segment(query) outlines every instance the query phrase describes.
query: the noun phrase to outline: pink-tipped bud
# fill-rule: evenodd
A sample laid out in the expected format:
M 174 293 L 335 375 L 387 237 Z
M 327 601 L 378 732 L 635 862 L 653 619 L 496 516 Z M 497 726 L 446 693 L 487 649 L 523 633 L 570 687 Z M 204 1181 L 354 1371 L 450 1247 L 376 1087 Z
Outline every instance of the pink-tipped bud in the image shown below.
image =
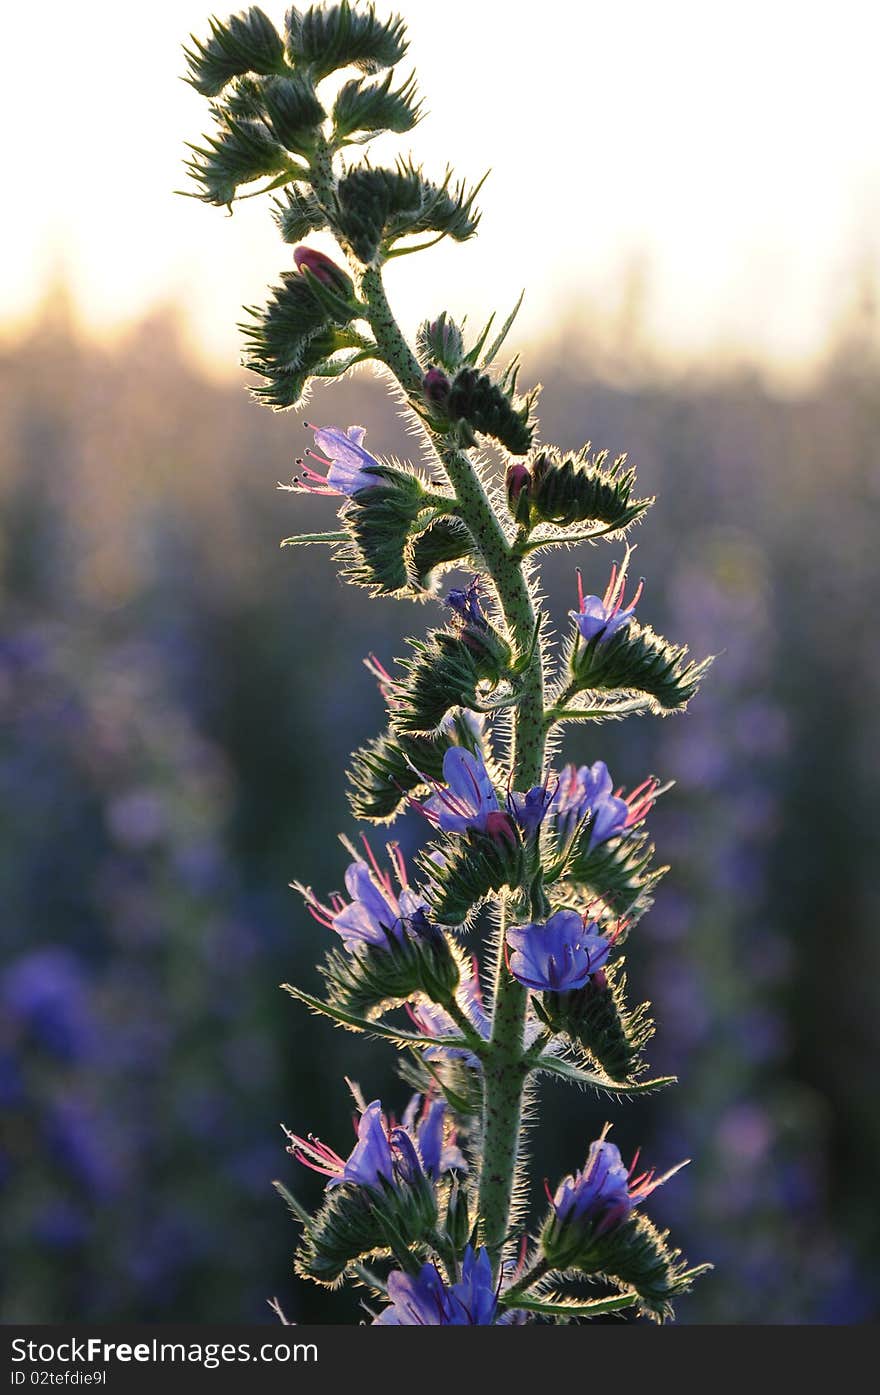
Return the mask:
M 450 383 L 448 377 L 440 368 L 432 367 L 424 376 L 422 386 L 425 400 L 434 405 L 443 405 L 447 401 L 450 391 Z
M 532 476 L 527 466 L 521 463 L 514 463 L 508 467 L 506 474 L 506 490 L 509 508 L 514 518 L 520 523 L 528 523 L 530 507 L 530 496 L 532 480 Z
M 485 832 L 495 842 L 514 851 L 518 844 L 518 839 L 515 826 L 509 815 L 500 811 L 494 811 L 488 814 L 485 824 Z
M 351 278 L 329 257 L 315 249 L 303 245 L 297 247 L 294 252 L 294 261 L 299 272 L 307 270 L 320 282 L 347 298 L 351 296 L 353 289 Z

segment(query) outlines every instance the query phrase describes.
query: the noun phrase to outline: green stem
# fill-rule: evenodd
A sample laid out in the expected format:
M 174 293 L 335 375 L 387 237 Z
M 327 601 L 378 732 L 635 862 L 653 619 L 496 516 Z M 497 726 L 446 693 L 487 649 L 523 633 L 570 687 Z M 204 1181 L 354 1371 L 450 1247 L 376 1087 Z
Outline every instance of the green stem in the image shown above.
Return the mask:
M 456 494 L 459 515 L 467 525 L 492 581 L 513 642 L 521 655 L 532 654 L 521 676 L 521 693 L 513 718 L 512 784 L 523 791 L 540 781 L 544 764 L 545 726 L 541 645 L 533 643 L 537 620 L 521 559 L 514 554 L 504 529 L 487 496 L 478 472 L 467 453 L 446 437 L 433 437 L 433 444 Z M 498 1271 L 511 1222 L 511 1203 L 520 1141 L 523 1089 L 528 1071 L 523 1044 L 528 992 L 507 970 L 504 952 L 505 907 L 502 899 L 495 950 L 496 966 L 491 1039 L 483 1054 L 484 1082 L 483 1153 L 479 1197 L 484 1242 Z M 383 358 L 417 411 L 421 406 L 422 370 L 400 330 L 387 299 L 379 269 L 367 268 L 360 274 L 360 290 L 368 308 L 368 319 Z

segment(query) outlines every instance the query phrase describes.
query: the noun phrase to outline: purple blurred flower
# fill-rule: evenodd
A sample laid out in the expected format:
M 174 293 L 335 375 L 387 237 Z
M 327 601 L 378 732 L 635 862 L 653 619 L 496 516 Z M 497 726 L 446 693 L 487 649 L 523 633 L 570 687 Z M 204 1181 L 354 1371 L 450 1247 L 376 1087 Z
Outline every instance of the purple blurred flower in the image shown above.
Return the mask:
M 562 909 L 552 914 L 546 923 L 532 923 L 507 930 L 507 942 L 515 950 L 509 961 L 510 970 L 519 981 L 533 990 L 563 992 L 583 987 L 591 975 L 604 966 L 614 941 L 600 933 L 595 922 L 585 926 L 584 918 L 574 910 Z
M 497 1309 L 497 1295 L 487 1252 L 481 1248 L 476 1254 L 469 1244 L 464 1253 L 461 1282 L 448 1286 L 442 1279 L 435 1265 L 427 1262 L 415 1277 L 394 1270 L 388 1277 L 388 1296 L 392 1303 L 375 1320 L 376 1325 L 493 1325 Z
M 91 1017 L 87 981 L 78 960 L 66 949 L 48 947 L 24 956 L 9 967 L 0 985 L 0 1001 L 8 1018 L 28 1029 L 47 1050 L 62 1059 L 77 1059 L 88 1053 L 94 1044 L 94 1024 Z

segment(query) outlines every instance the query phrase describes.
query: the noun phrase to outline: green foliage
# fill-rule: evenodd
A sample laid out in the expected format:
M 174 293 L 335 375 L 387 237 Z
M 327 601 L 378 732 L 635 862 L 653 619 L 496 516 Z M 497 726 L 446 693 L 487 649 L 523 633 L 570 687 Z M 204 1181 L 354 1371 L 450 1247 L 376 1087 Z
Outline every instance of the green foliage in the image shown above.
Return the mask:
M 650 867 L 655 849 L 645 833 L 633 830 L 590 848 L 590 821 L 586 820 L 560 860 L 556 860 L 556 851 L 550 852 L 546 874 L 548 882 L 560 876 L 595 897 L 600 897 L 613 912 L 634 921 L 650 907 L 653 889 L 667 869 Z M 622 942 L 625 932 L 619 937 Z
M 642 1051 L 655 1032 L 649 1013 L 650 1004 L 643 1003 L 633 1009 L 627 1008 L 625 996 L 626 978 L 618 963 L 605 971 L 606 984 L 598 984 L 592 979 L 581 989 L 566 993 L 544 993 L 534 1005 L 552 1031 L 566 1035 L 572 1043 L 583 1049 L 606 1073 L 611 1081 L 630 1082 L 644 1071 Z
M 313 153 L 315 142 L 326 113 L 308 79 L 302 73 L 272 78 L 263 85 L 262 93 L 269 124 L 276 137 L 286 149 L 307 157 Z
M 296 405 L 301 401 L 308 378 L 312 373 L 320 372 L 327 360 L 340 350 L 358 343 L 357 337 L 349 335 L 339 323 L 332 324 L 321 286 L 322 298 L 317 297 L 314 279 L 295 272 L 282 273 L 282 284 L 274 289 L 268 303 L 263 309 L 246 308 L 252 322 L 241 326 L 246 342 L 246 366 L 264 377 L 267 382 L 254 390 L 255 395 L 279 409 Z M 356 313 L 352 306 L 350 316 Z M 341 304 L 338 296 L 334 303 Z
M 363 165 L 349 172 L 337 183 L 338 229 L 363 264 L 372 264 L 381 249 L 407 234 L 435 232 L 462 242 L 475 233 L 479 218 L 472 206 L 478 190 L 469 190 L 461 183 L 452 186 L 449 172 L 441 185 L 432 184 L 413 165 L 400 161 L 395 169 Z
M 337 1287 L 350 1264 L 359 1258 L 387 1253 L 392 1246 L 414 1247 L 427 1241 L 436 1223 L 437 1214 L 433 1188 L 425 1178 L 414 1185 L 382 1185 L 381 1191 L 345 1183 L 329 1190 L 320 1209 L 305 1229 L 295 1259 L 296 1271 L 300 1276 L 329 1287 Z
M 356 818 L 377 823 L 393 820 L 406 802 L 408 794 L 425 787 L 429 780 L 442 780 L 443 757 L 451 745 L 458 744 L 473 749 L 479 745 L 467 723 L 459 716 L 455 716 L 439 731 L 426 735 L 410 735 L 391 730 L 367 743 L 355 752 L 348 773 L 350 806 Z
M 435 320 L 423 322 L 419 327 L 416 338 L 416 352 L 422 366 L 426 371 L 436 364 L 454 374 L 463 361 L 464 349 L 462 331 L 444 310 Z
M 464 707 L 480 710 L 480 685 L 497 686 L 511 657 L 510 650 L 503 639 L 491 629 L 478 640 L 447 630 L 431 630 L 424 640 L 409 640 L 414 656 L 403 664 L 405 673 L 396 688 L 392 725 L 396 731 L 411 734 L 431 734 L 437 730 L 447 713 L 453 708 Z
M 244 118 L 238 119 L 226 113 L 216 135 L 205 137 L 205 146 L 190 145 L 194 158 L 185 162 L 188 173 L 203 191 L 198 195 L 203 201 L 219 206 L 227 206 L 234 200 L 238 187 L 264 177 L 281 175 L 290 172 L 289 157 L 281 145 L 273 139 L 263 122 Z
M 445 840 L 441 846 L 442 860 L 435 861 L 426 856 L 421 863 L 422 869 L 431 881 L 431 914 L 442 924 L 453 926 L 465 925 L 490 896 L 506 888 L 517 889 L 521 884 L 524 873 L 524 850 L 517 831 L 511 823 L 494 836 L 474 830 Z
M 465 562 L 473 557 L 474 547 L 472 538 L 465 524 L 456 518 L 442 517 L 431 524 L 412 540 L 411 555 L 411 569 L 417 585 L 428 592 L 433 590 L 443 573 L 451 564 Z
M 591 456 L 587 445 L 578 455 L 564 456 L 553 448 L 541 448 L 530 464 L 531 479 L 527 492 L 531 524 L 546 522 L 565 527 L 577 523 L 591 522 L 604 524 L 610 532 L 623 531 L 643 515 L 653 502 L 652 498 L 632 499 L 632 491 L 636 476 L 634 468 L 624 469 L 626 456 L 620 456 L 609 466 L 607 450 Z
M 531 446 L 534 427 L 530 418 L 534 394 L 522 400 L 484 374 L 471 367 L 465 367 L 458 372 L 452 383 L 446 406 L 446 413 L 452 422 L 466 424 L 468 438 L 475 432 L 490 436 L 499 441 L 514 455 L 525 455 Z
M 342 514 L 341 521 L 349 539 L 338 554 L 344 576 L 353 583 L 364 587 L 374 595 L 396 595 L 417 593 L 411 566 L 411 536 L 419 516 L 426 508 L 423 487 L 417 476 L 409 471 L 383 466 L 376 474 L 377 484 L 356 493 Z
M 328 953 L 320 970 L 327 986 L 330 1001 L 349 1012 L 369 1018 L 380 1015 L 383 1010 L 406 1001 L 418 992 L 425 992 L 434 1002 L 446 1002 L 453 995 L 460 979 L 460 966 L 457 955 L 448 939 L 441 934 L 414 933 L 401 940 L 390 939 L 387 949 L 366 945 L 352 949 L 335 949 Z
M 405 133 L 416 125 L 420 116 L 421 105 L 416 99 L 416 83 L 414 77 L 409 78 L 396 91 L 392 89 L 393 73 L 388 73 L 384 80 L 375 83 L 360 79 L 354 79 L 345 84 L 338 94 L 333 111 L 334 132 L 336 137 L 344 140 L 357 132 L 372 133 L 383 131 Z
M 211 37 L 204 43 L 192 37 L 193 49 L 184 49 L 189 65 L 188 81 L 203 95 L 211 97 L 218 95 L 233 78 L 250 73 L 269 74 L 286 71 L 282 38 L 268 17 L 259 7 L 251 7 L 223 23 L 214 18 L 209 21 Z
M 651 699 L 657 711 L 666 713 L 684 708 L 695 693 L 712 660 L 687 661 L 688 647 L 671 644 L 648 626 L 633 620 L 606 640 L 600 635 L 588 642 L 575 644 L 570 653 L 570 669 L 573 682 L 571 692 L 606 690 L 642 694 Z
M 311 190 L 289 184 L 275 202 L 273 214 L 285 243 L 297 244 L 314 231 L 319 231 L 327 226 L 327 217 Z
M 604 1280 L 623 1290 L 629 1289 L 638 1294 L 641 1313 L 660 1323 L 673 1316 L 672 1301 L 690 1289 L 694 1278 L 712 1268 L 708 1265 L 689 1270 L 679 1250 L 670 1249 L 667 1244 L 668 1232 L 661 1232 L 642 1214 L 632 1214 L 623 1222 L 600 1234 L 594 1226 L 557 1221 L 552 1211 L 542 1235 L 542 1249 L 554 1269 L 575 1271 Z
M 377 17 L 374 6 L 356 10 L 345 0 L 337 5 L 315 5 L 304 11 L 291 7 L 286 16 L 286 48 L 292 63 L 307 65 L 318 80 L 346 66 L 354 66 L 365 73 L 372 74 L 394 65 L 404 56 L 407 46 L 404 21 L 399 16 L 391 16 L 383 25 Z

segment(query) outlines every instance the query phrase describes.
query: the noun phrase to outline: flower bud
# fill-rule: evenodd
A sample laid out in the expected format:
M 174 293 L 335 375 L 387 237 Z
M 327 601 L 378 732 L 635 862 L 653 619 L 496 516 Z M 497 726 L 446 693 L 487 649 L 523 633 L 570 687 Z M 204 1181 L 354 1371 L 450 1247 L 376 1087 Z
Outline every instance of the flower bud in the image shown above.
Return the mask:
M 294 261 L 298 270 L 310 272 L 319 282 L 337 292 L 346 299 L 352 296 L 354 287 L 351 278 L 330 258 L 316 249 L 301 244 L 294 250 Z
M 439 367 L 433 367 L 428 370 L 423 379 L 423 393 L 426 401 L 433 405 L 444 406 L 450 394 L 450 383 L 446 374 Z
M 460 1252 L 468 1242 L 471 1234 L 468 1189 L 455 1180 L 451 1188 L 448 1201 L 446 1217 L 446 1231 L 455 1248 L 456 1252 Z
M 523 525 L 529 523 L 530 508 L 531 476 L 529 469 L 523 463 L 514 463 L 508 469 L 506 475 L 506 488 L 508 504 L 511 513 L 515 520 Z

